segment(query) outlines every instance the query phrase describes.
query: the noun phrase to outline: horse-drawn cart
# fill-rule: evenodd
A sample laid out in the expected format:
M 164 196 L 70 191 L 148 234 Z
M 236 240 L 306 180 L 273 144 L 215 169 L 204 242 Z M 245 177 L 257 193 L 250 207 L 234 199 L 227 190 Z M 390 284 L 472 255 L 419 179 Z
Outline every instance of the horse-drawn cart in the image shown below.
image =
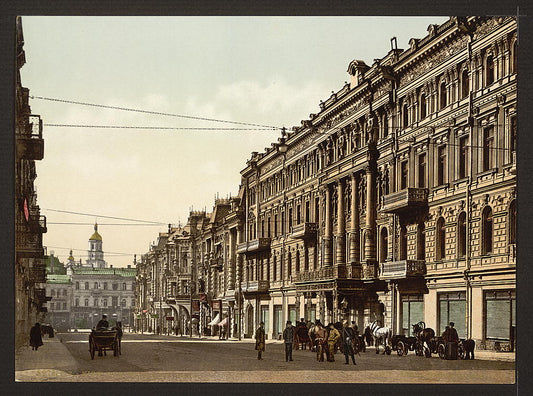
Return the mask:
M 114 329 L 115 330 L 92 330 L 89 336 L 89 348 L 91 359 L 94 359 L 95 352 L 98 351 L 98 356 L 106 355 L 107 350 L 113 351 L 113 356 L 118 356 L 120 353 L 120 339 L 118 330 Z

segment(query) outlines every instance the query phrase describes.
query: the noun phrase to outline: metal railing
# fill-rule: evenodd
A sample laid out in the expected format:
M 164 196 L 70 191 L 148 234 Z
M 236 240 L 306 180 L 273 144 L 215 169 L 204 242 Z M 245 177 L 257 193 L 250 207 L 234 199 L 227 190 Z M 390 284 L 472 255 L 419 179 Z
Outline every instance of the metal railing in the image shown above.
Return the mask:
M 398 279 L 417 276 L 423 276 L 427 273 L 425 260 L 402 260 L 400 261 L 382 263 L 381 268 L 381 277 L 387 279 Z

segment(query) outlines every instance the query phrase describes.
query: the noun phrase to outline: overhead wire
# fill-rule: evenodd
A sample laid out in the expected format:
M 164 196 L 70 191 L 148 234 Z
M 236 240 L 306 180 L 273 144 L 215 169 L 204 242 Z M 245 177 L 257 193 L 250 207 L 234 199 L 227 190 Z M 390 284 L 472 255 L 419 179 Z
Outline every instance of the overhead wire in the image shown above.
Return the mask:
M 225 123 L 260 127 L 265 128 L 269 128 L 273 130 L 281 129 L 281 128 L 269 125 L 260 124 L 225 120 L 211 118 L 169 113 L 145 110 L 116 106 L 105 105 L 99 104 L 75 101 L 63 99 L 53 98 L 31 95 L 29 98 L 49 101 L 72 104 L 95 107 L 100 108 L 104 108 L 125 111 L 136 112 L 140 113 L 158 115 L 181 118 L 205 121 Z
M 155 130 L 188 130 L 211 131 L 271 131 L 269 132 L 275 131 L 271 128 L 227 128 L 205 127 L 171 127 L 149 126 L 129 126 L 107 125 L 95 125 L 73 124 L 56 124 L 46 123 L 42 126 L 51 127 L 59 127 L 80 128 L 103 129 L 116 129 Z
M 131 221 L 146 223 L 149 223 L 155 225 L 167 225 L 168 223 L 159 222 L 144 220 L 134 219 L 119 217 L 103 215 L 95 214 L 91 214 L 87 213 L 70 211 L 54 209 L 46 208 L 41 208 L 41 210 L 63 213 L 94 217 L 101 218 L 106 218 L 118 220 Z

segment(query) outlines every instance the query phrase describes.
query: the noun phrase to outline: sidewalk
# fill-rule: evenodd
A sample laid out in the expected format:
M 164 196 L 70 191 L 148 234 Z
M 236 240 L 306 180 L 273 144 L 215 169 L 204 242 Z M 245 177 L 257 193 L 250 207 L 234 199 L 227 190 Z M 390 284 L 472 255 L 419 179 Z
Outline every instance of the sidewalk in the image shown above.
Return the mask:
M 57 334 L 54 338 L 43 337 L 43 344 L 37 351 L 33 351 L 29 346 L 22 347 L 15 351 L 15 371 L 18 372 L 30 370 L 43 371 L 55 370 L 73 373 L 77 373 L 78 367 L 76 360 L 72 356 L 65 345 L 61 341 Z

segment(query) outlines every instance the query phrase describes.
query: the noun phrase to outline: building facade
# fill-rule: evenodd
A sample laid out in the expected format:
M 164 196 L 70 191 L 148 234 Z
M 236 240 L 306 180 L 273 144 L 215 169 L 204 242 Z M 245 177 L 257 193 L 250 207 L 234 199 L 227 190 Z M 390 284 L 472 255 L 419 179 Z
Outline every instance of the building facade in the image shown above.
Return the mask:
M 29 339 L 29 332 L 34 323 L 42 320 L 47 308 L 43 305 L 46 301 L 45 289 L 46 273 L 44 261 L 44 250 L 42 242 L 42 234 L 46 232 L 46 218 L 40 214 L 40 209 L 37 203 L 37 196 L 34 185 L 34 181 L 37 176 L 35 161 L 42 160 L 44 156 L 44 141 L 42 135 L 42 121 L 39 115 L 32 114 L 29 104 L 29 89 L 22 87 L 20 76 L 20 70 L 25 63 L 24 41 L 22 28 L 21 17 L 16 18 L 16 62 L 17 66 L 15 88 L 15 140 L 16 144 L 15 169 L 15 269 L 15 343 L 16 347 L 27 344 Z
M 407 50 L 398 49 L 394 38 L 389 53 L 369 66 L 357 59 L 347 65 L 351 81 L 320 104 L 320 113 L 312 115 L 261 153 L 253 152 L 241 174 L 241 184 L 238 197 L 216 202 L 212 213 L 199 213 L 200 220 L 188 220 L 196 225 L 187 234 L 190 285 L 188 315 L 198 313 L 201 332 L 225 318 L 230 335 L 250 337 L 260 321 L 264 321 L 268 338 L 279 338 L 286 320 L 306 319 L 327 322 L 355 320 L 360 329 L 377 319 L 396 334 L 411 335 L 412 325 L 422 320 L 440 335 L 449 321 L 454 321 L 460 336 L 476 339 L 478 348 L 513 349 L 515 341 L 516 271 L 516 168 L 517 114 L 516 109 L 517 23 L 513 17 L 453 17 L 441 25 L 430 25 L 424 39 L 411 39 Z M 170 230 L 158 244 L 159 256 L 151 252 L 149 276 L 152 288 L 144 290 L 149 301 L 156 285 L 167 292 L 172 260 L 178 260 L 173 234 L 183 232 Z M 136 309 L 150 312 L 151 306 L 145 305 Z M 170 300 L 158 293 L 161 304 Z

